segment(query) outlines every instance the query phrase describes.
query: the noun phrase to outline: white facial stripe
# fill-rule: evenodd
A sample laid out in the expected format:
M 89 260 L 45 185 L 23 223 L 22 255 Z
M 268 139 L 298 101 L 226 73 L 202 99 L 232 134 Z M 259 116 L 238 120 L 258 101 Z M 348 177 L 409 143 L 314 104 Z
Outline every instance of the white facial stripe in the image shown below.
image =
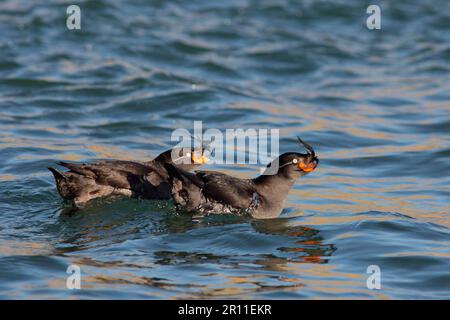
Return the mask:
M 292 163 L 293 162 L 288 162 L 284 164 L 280 166 L 279 165 L 279 169 L 280 169 L 288 165 L 291 165 Z

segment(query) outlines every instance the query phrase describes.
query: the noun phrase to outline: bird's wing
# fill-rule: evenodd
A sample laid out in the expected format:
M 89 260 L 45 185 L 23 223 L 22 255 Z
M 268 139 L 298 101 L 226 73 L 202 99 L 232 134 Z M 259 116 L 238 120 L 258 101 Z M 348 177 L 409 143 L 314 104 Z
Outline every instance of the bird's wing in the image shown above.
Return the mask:
M 94 179 L 98 184 L 107 185 L 117 188 L 131 188 L 131 182 L 152 172 L 153 167 L 136 162 L 128 161 L 122 161 L 106 160 L 93 163 L 83 164 L 60 162 L 59 164 L 67 168 L 72 172 Z
M 195 174 L 201 178 L 204 183 L 202 190 L 203 194 L 208 198 L 213 199 L 224 204 L 237 208 L 245 209 L 249 207 L 254 199 L 256 191 L 251 181 L 249 180 L 236 178 L 228 175 L 216 172 L 204 172 L 200 171 Z

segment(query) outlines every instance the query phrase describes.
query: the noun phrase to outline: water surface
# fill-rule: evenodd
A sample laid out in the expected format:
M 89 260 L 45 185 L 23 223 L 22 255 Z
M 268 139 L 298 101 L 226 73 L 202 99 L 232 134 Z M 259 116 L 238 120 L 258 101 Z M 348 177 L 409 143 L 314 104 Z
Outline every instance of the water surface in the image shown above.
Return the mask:
M 78 1 L 82 11 L 82 31 L 68 31 L 65 26 L 65 9 L 72 1 L 0 1 L 0 252 L 0 299 L 246 298 L 296 299 L 301 298 L 450 299 L 450 186 L 450 32 L 450 8 L 447 1 L 377 2 L 382 7 L 382 31 L 369 31 L 365 26 L 367 4 L 360 1 L 182 1 Z M 321 159 L 320 168 L 297 182 L 279 219 L 259 220 L 227 216 L 198 219 L 177 215 L 171 203 L 126 199 L 107 199 L 95 202 L 78 214 L 68 217 L 47 167 L 59 160 L 88 161 L 100 158 L 147 160 L 171 146 L 170 135 L 175 128 L 192 128 L 193 120 L 202 120 L 206 128 L 280 128 L 281 151 L 297 151 L 296 134 L 315 146 Z M 82 269 L 82 290 L 66 290 L 66 268 L 75 263 Z M 251 177 L 258 173 L 257 166 L 216 166 L 207 167 L 243 177 Z M 382 275 L 382 290 L 369 290 L 366 285 L 368 265 L 379 265 Z

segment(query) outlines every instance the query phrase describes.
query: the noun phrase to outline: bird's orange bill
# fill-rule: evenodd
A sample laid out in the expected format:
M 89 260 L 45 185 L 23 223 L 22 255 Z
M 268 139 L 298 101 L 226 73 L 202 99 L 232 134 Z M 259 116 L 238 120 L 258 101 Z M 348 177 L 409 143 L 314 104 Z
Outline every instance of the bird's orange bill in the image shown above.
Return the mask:
M 193 162 L 193 163 L 198 164 L 206 164 L 208 162 L 208 158 L 204 155 L 198 155 L 195 153 L 193 153 L 191 157 Z
M 312 162 L 308 164 L 307 164 L 303 162 L 299 162 L 299 168 L 305 172 L 310 172 L 314 170 L 317 166 L 317 164 Z

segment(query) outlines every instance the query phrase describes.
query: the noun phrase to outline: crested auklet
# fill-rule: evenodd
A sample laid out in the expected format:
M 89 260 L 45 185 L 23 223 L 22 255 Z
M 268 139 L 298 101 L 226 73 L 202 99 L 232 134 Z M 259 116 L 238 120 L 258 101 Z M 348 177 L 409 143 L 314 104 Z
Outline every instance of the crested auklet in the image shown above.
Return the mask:
M 169 175 L 173 200 L 177 207 L 185 211 L 202 215 L 226 213 L 237 214 L 246 214 L 256 218 L 272 218 L 279 217 L 288 194 L 296 179 L 314 170 L 319 162 L 312 147 L 298 138 L 299 142 L 307 149 L 307 154 L 292 152 L 284 153 L 267 166 L 265 174 L 274 165 L 279 164 L 275 175 L 263 174 L 255 179 L 241 179 L 218 172 L 210 171 L 198 171 L 191 173 L 166 162 L 165 166 Z
M 169 176 L 163 164 L 169 163 L 185 171 L 189 171 L 202 164 L 206 163 L 207 160 L 203 153 L 192 148 L 176 148 L 165 151 L 153 160 L 146 162 L 140 162 L 116 160 L 105 160 L 92 163 L 86 163 L 80 164 L 76 163 L 60 162 L 58 164 L 69 169 L 69 172 L 61 172 L 51 167 L 47 168 L 53 173 L 59 194 L 66 200 L 72 201 L 73 205 L 78 208 L 90 200 L 111 195 L 120 195 L 130 197 L 140 197 L 148 199 L 170 199 L 170 186 L 168 183 Z M 172 160 L 172 156 L 176 156 L 175 160 Z

